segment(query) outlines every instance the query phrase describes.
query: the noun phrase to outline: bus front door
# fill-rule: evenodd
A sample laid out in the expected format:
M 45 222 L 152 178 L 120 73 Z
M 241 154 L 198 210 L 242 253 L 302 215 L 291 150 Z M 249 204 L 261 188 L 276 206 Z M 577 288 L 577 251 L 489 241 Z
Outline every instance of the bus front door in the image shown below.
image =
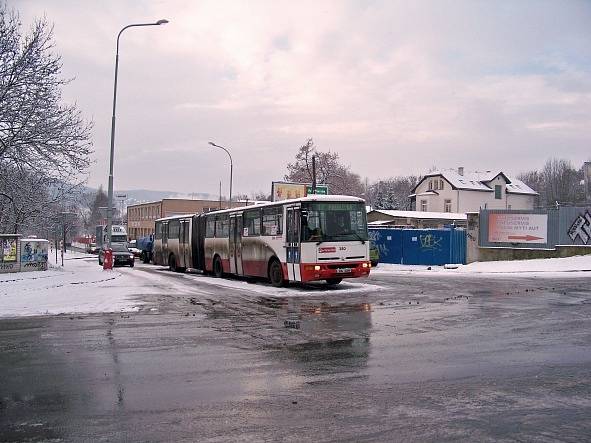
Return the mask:
M 230 217 L 229 236 L 230 234 L 229 243 L 229 250 L 230 272 L 237 275 L 243 275 L 241 246 L 242 226 L 242 217 L 241 213 L 236 215 L 231 215 Z
M 286 231 L 286 259 L 288 274 L 288 279 L 291 281 L 301 281 L 300 264 L 300 213 L 300 207 L 288 207 L 286 217 L 287 222 Z

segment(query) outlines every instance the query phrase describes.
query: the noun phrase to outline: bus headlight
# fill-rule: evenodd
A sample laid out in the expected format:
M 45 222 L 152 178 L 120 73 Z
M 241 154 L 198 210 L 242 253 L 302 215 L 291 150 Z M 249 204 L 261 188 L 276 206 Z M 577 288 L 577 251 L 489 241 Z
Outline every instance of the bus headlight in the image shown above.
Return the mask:
M 370 263 L 364 262 L 362 265 L 363 268 L 367 268 L 371 266 Z
M 320 265 L 315 265 L 314 268 L 315 271 L 320 271 L 321 267 Z

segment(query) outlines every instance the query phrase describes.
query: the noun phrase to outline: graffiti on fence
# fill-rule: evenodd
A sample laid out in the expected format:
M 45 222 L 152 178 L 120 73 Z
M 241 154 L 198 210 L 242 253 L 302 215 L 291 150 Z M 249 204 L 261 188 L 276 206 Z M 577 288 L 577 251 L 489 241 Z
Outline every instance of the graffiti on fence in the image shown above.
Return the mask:
M 583 214 L 578 216 L 573 223 L 569 229 L 568 234 L 572 241 L 575 241 L 578 236 L 584 244 L 588 243 L 591 237 L 591 215 L 588 210 Z
M 442 250 L 442 243 L 443 237 L 437 237 L 430 233 L 431 234 L 419 235 L 420 241 L 420 245 L 421 249 L 426 250 Z

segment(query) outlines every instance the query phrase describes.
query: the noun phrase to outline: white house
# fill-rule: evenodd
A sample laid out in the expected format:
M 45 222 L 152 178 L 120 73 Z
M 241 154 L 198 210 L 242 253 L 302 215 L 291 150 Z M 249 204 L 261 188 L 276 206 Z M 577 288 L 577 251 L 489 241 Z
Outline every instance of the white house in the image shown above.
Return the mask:
M 501 171 L 465 172 L 462 166 L 457 171 L 452 169 L 432 172 L 424 176 L 412 191 L 411 198 L 412 206 L 416 211 L 429 212 L 449 212 L 462 213 L 479 211 L 481 209 L 533 209 L 535 200 L 538 193 L 521 181 L 507 175 Z

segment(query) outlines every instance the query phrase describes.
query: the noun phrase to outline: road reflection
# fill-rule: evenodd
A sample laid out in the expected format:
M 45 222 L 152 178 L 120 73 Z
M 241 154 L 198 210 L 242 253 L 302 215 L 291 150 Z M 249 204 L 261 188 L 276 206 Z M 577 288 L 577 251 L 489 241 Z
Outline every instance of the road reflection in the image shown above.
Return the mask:
M 285 330 L 283 343 L 277 347 L 280 351 L 276 356 L 284 361 L 299 374 L 312 375 L 356 371 L 366 366 L 370 352 L 370 344 L 372 305 L 366 302 L 329 302 L 325 300 L 314 300 L 298 298 L 277 298 L 261 297 L 257 303 L 277 310 L 278 326 Z

